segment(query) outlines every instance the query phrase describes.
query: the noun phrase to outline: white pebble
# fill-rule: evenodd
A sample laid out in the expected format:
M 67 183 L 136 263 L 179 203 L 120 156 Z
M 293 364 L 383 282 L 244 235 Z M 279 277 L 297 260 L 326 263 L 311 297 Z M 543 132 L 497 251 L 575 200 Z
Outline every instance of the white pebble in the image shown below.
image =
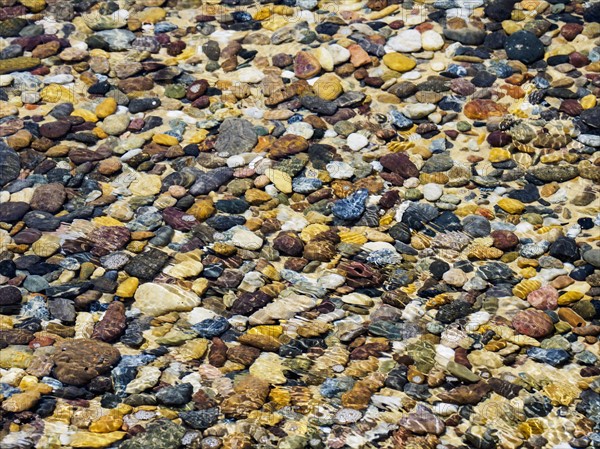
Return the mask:
M 491 316 L 488 312 L 484 311 L 479 311 L 472 314 L 468 317 L 468 321 L 465 329 L 469 332 L 474 332 L 481 326 L 485 324 L 490 320 Z
M 264 111 L 263 110 L 256 107 L 250 107 L 252 108 L 247 108 L 243 110 L 244 115 L 245 115 L 251 118 L 257 119 L 261 119 L 264 115 Z
M 449 361 L 454 360 L 455 351 L 447 346 L 440 345 L 436 345 L 436 355 L 435 360 L 441 365 L 445 367 Z
M 436 108 L 436 104 L 426 103 L 418 103 L 414 104 L 408 104 L 403 108 L 401 112 L 407 117 L 411 119 L 418 119 L 423 118 L 433 112 Z
M 306 139 L 310 139 L 314 134 L 314 130 L 312 126 L 308 123 L 304 122 L 295 122 L 290 125 L 285 132 L 284 135 L 291 134 L 300 136 Z
M 404 309 L 401 314 L 401 318 L 409 322 L 413 322 L 425 314 L 424 306 L 422 306 L 420 302 L 416 301 L 411 301 Z
M 437 201 L 441 197 L 443 193 L 443 189 L 441 185 L 432 183 L 430 183 L 423 186 L 423 194 L 425 199 L 432 202 Z
M 378 172 L 382 171 L 384 167 L 383 166 L 379 161 L 373 161 L 369 164 L 372 166 L 373 170 Z
M 440 72 L 446 68 L 446 66 L 444 62 L 439 61 L 435 61 L 431 63 L 431 69 L 437 72 Z
M 279 191 L 273 184 L 268 184 L 270 185 L 265 186 L 265 192 L 271 196 L 274 197 L 278 195 Z
M 420 183 L 419 179 L 415 177 L 414 177 L 406 179 L 403 183 L 403 187 L 410 188 L 416 188 Z
M 326 288 L 330 289 L 334 289 L 344 284 L 345 278 L 338 274 L 329 274 L 321 277 L 317 281 L 317 285 Z
M 421 78 L 421 73 L 417 71 L 413 70 L 413 71 L 406 72 L 401 75 L 401 78 L 407 80 L 416 80 L 420 78 Z
M 226 162 L 228 167 L 233 168 L 235 168 L 240 167 L 245 165 L 245 162 L 243 157 L 239 155 L 235 155 L 230 157 L 229 157 Z
M 427 30 L 421 35 L 423 50 L 434 51 L 438 50 L 442 48 L 444 44 L 444 39 L 440 34 L 433 30 Z
M 138 148 L 137 149 L 133 149 L 128 151 L 120 157 L 121 161 L 125 162 L 142 153 L 142 149 Z
M 432 411 L 436 414 L 442 416 L 449 416 L 458 411 L 458 406 L 454 404 L 453 404 L 441 402 L 434 404 L 432 407 Z
M 263 80 L 265 76 L 263 72 L 258 69 L 254 67 L 247 67 L 239 70 L 236 73 L 240 82 L 255 84 Z
M 67 74 L 58 74 L 56 75 L 50 76 L 45 78 L 44 81 L 45 84 L 65 84 L 70 83 L 74 81 L 74 79 L 73 75 Z
M 350 58 L 350 51 L 338 44 L 331 44 L 328 49 L 331 54 L 336 65 L 348 61 Z
M 325 166 L 330 176 L 334 179 L 347 179 L 351 178 L 354 174 L 354 168 L 347 163 L 340 161 L 332 161 Z
M 14 78 L 12 75 L 4 75 L 0 76 L 0 87 L 4 87 L 8 86 L 13 82 Z
M 408 30 L 404 30 L 400 32 L 395 36 L 388 40 L 386 48 L 396 52 L 415 52 L 421 50 L 422 46 L 421 41 L 421 34 L 418 30 L 410 29 Z
M 353 151 L 357 151 L 363 148 L 368 145 L 369 142 L 367 138 L 363 135 L 359 133 L 352 133 L 348 136 L 347 140 L 347 144 Z

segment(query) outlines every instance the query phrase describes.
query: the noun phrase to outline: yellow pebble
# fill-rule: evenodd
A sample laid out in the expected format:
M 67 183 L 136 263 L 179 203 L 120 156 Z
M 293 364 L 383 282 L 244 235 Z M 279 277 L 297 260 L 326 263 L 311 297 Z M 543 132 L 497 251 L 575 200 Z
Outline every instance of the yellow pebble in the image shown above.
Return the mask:
M 123 439 L 127 434 L 126 432 L 118 431 L 100 434 L 84 431 L 79 431 L 72 435 L 69 445 L 74 448 L 103 448 Z
M 578 291 L 567 291 L 558 298 L 558 305 L 568 305 L 575 302 L 579 301 L 580 299 L 584 297 L 584 294 Z
M 89 55 L 92 57 L 100 57 L 108 59 L 110 58 L 110 53 L 105 51 L 106 50 L 98 49 L 93 49 L 89 51 Z
M 521 274 L 525 279 L 529 279 L 535 276 L 536 276 L 537 272 L 534 267 L 529 267 L 522 270 L 521 269 Z
M 264 7 L 256 13 L 254 17 L 254 20 L 261 21 L 266 19 L 270 17 L 273 13 L 272 8 L 266 7 Z
M 593 72 L 600 72 L 600 61 L 598 61 L 590 64 L 586 67 L 588 71 Z
M 289 174 L 279 170 L 268 168 L 265 173 L 265 174 L 278 190 L 284 193 L 288 193 L 288 194 L 292 192 L 292 180 Z
M 202 296 L 208 289 L 209 285 L 208 280 L 204 278 L 200 278 L 195 280 L 192 284 L 192 291 L 198 295 L 198 296 Z
M 19 384 L 19 388 L 22 390 L 27 390 L 35 388 L 38 384 L 38 380 L 35 376 L 25 375 L 21 380 Z
M 105 216 L 101 216 L 103 217 L 96 217 L 91 220 L 97 225 L 100 226 L 124 226 L 124 224 L 118 220 L 115 219 L 111 217 Z
M 545 60 L 553 56 L 563 56 L 568 55 L 578 50 L 572 45 L 570 44 L 563 44 L 555 47 L 545 53 Z M 589 67 L 588 65 L 588 69 L 589 71 Z
M 156 143 L 160 145 L 169 146 L 173 146 L 178 144 L 180 142 L 175 137 L 165 134 L 155 134 L 152 139 L 154 143 Z
M 510 214 L 521 214 L 525 208 L 525 205 L 521 201 L 514 199 L 507 198 L 503 198 L 497 202 L 498 206 L 505 211 Z
M 200 143 L 204 141 L 208 135 L 209 134 L 208 130 L 203 129 L 195 133 L 190 137 L 189 142 L 192 143 Z
M 384 55 L 382 59 L 384 64 L 389 68 L 396 71 L 401 72 L 406 72 L 412 70 L 416 65 L 416 61 L 413 59 L 400 53 L 389 53 Z
M 489 155 L 488 160 L 493 163 L 497 163 L 506 161 L 511 159 L 511 153 L 507 150 L 500 148 L 492 148 Z
M 132 413 L 133 409 L 134 408 L 130 405 L 122 403 L 119 403 L 115 409 L 113 409 L 114 412 L 119 414 L 122 416 Z
M 96 433 L 106 433 L 115 431 L 121 428 L 123 424 L 123 420 L 109 415 L 106 415 L 101 417 L 92 423 L 89 428 L 90 431 Z
M 590 109 L 596 106 L 597 102 L 596 96 L 592 94 L 584 96 L 581 100 L 581 104 L 584 110 L 585 109 Z
M 477 211 L 478 207 L 476 204 L 464 204 L 466 205 L 461 205 L 456 209 L 455 214 L 460 217 L 464 217 L 468 215 L 473 214 Z
M 278 338 L 282 334 L 283 330 L 282 326 L 276 325 L 260 325 L 252 328 L 248 330 L 247 334 L 252 335 L 262 335 L 269 336 L 274 338 Z
M 74 90 L 70 89 L 58 84 L 50 84 L 42 89 L 40 93 L 41 99 L 46 102 L 51 103 L 74 102 Z
M 357 232 L 351 231 L 339 231 L 339 237 L 343 243 L 351 243 L 359 245 L 365 244 L 369 240 L 364 235 Z
M 115 294 L 120 297 L 129 298 L 133 297 L 139 285 L 139 279 L 135 277 L 129 277 L 120 284 L 119 285 Z
M 186 212 L 193 216 L 199 221 L 203 221 L 210 217 L 216 210 L 214 206 L 213 201 L 209 198 L 197 200 Z
M 174 419 L 178 417 L 178 413 L 175 411 L 163 408 L 160 408 L 158 411 L 159 414 L 163 416 L 162 417 L 169 419 Z
M 95 112 L 98 118 L 103 119 L 115 113 L 117 109 L 117 103 L 115 99 L 111 97 L 109 97 L 104 100 L 96 107 Z
M 314 92 L 321 98 L 328 101 L 334 101 L 337 97 L 343 93 L 343 88 L 341 83 L 339 79 L 336 75 L 331 73 L 327 73 L 319 78 L 314 84 L 313 87 Z
M 98 117 L 92 112 L 88 110 L 84 109 L 75 109 L 71 114 L 71 116 L 74 116 L 83 118 L 86 122 L 90 122 L 95 123 L 98 121 Z
M 380 218 L 379 223 L 380 226 L 385 226 L 389 225 L 393 222 L 394 218 L 394 216 L 390 214 L 386 214 Z
M 270 20 L 266 20 L 262 22 L 262 27 L 270 31 L 275 31 L 280 28 L 284 27 L 288 22 L 288 21 L 285 16 L 277 15 L 273 15 L 268 18 Z
M 94 135 L 100 139 L 104 139 L 108 137 L 108 133 L 107 135 L 101 128 L 97 127 L 95 127 L 92 131 Z

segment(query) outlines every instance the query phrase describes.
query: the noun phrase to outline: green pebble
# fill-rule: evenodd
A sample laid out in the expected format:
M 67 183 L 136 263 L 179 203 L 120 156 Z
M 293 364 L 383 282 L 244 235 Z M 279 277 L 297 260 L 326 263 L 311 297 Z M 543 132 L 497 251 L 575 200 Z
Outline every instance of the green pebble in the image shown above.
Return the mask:
M 471 130 L 471 126 L 468 122 L 462 121 L 461 121 L 457 123 L 457 130 L 461 132 L 467 132 Z
M 423 198 L 423 194 L 420 190 L 412 188 L 406 190 L 405 194 L 405 198 L 406 200 L 415 201 L 419 200 Z
M 165 96 L 169 98 L 180 99 L 184 97 L 185 97 L 186 91 L 186 87 L 180 84 L 170 84 L 172 85 L 168 85 L 165 89 Z

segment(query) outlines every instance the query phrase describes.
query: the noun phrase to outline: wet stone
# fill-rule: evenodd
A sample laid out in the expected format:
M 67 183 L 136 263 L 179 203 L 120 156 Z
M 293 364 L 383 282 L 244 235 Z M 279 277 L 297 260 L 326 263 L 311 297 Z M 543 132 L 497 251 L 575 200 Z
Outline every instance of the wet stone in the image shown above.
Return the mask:
M 0 404 L 7 422 L 0 434 L 0 448 L 69 447 L 137 449 L 359 447 L 453 448 L 592 447 L 598 442 L 599 376 L 600 251 L 597 242 L 599 162 L 600 5 L 596 3 L 437 0 L 417 3 L 380 0 L 250 2 L 245 0 L 125 2 L 6 0 L 0 5 L 0 342 Z

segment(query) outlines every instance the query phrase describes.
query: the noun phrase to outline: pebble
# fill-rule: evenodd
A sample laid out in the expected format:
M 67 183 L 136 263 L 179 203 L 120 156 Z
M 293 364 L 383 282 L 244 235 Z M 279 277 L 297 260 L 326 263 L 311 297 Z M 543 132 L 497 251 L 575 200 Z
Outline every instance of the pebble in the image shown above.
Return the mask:
M 307 0 L 260 3 L 215 0 L 208 5 L 147 0 L 140 6 L 110 2 L 66 4 L 40 0 L 20 0 L 0 4 L 0 318 L 0 405 L 7 423 L 0 435 L 1 448 L 57 447 L 142 448 L 462 447 L 495 448 L 593 447 L 597 441 L 600 269 L 597 198 L 600 109 L 598 105 L 600 10 L 597 4 L 450 0 L 398 4 L 381 0 L 332 2 Z

